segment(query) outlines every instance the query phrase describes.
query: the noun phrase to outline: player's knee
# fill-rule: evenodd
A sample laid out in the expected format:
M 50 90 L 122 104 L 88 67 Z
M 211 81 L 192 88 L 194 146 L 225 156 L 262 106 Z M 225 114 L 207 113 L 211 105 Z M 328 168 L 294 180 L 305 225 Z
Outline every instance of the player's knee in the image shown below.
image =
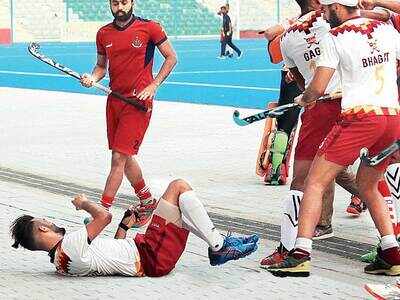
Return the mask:
M 176 179 L 172 181 L 169 186 L 170 186 L 170 188 L 174 190 L 177 194 L 181 194 L 187 191 L 192 190 L 191 186 L 184 180 L 182 179 Z
M 322 183 L 317 179 L 308 177 L 305 181 L 305 189 L 313 193 L 323 194 L 327 187 L 326 185 Z
M 118 152 L 113 152 L 112 157 L 112 167 L 125 167 L 125 165 L 126 163 L 129 158 L 129 156 Z
M 290 189 L 293 190 L 303 191 L 304 189 L 305 182 L 306 178 L 304 175 L 304 174 L 299 173 L 297 174 L 293 174 L 293 178 L 291 184 Z

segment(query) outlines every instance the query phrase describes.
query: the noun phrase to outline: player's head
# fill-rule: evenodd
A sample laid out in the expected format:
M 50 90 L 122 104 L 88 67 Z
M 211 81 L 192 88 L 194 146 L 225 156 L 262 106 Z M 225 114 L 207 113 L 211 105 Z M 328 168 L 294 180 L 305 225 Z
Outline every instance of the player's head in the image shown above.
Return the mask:
M 133 8 L 134 0 L 110 0 L 110 5 L 111 11 L 114 17 L 117 21 L 125 22 L 129 20 L 133 13 Z
M 65 229 L 57 226 L 51 222 L 44 219 L 35 218 L 29 215 L 22 215 L 13 221 L 10 227 L 10 232 L 11 236 L 14 240 L 12 247 L 17 248 L 21 245 L 22 247 L 32 251 L 39 250 L 48 250 L 49 246 L 49 242 L 53 241 L 62 237 L 65 233 Z
M 222 6 L 220 7 L 220 11 L 222 14 L 226 14 L 227 13 L 227 9 L 226 6 Z
M 336 27 L 340 25 L 348 19 L 349 15 L 353 14 L 358 11 L 357 4 L 358 6 L 358 0 L 321 0 L 322 8 L 323 6 L 324 17 L 330 24 L 332 28 Z
M 316 10 L 321 9 L 321 5 L 319 0 L 296 0 L 296 2 L 300 7 L 302 12 L 313 10 Z

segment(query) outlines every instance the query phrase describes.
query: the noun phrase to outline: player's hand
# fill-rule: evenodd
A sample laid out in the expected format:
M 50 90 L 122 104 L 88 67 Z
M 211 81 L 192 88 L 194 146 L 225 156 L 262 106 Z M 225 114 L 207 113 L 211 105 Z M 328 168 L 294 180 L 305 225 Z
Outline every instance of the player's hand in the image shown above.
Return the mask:
M 158 85 L 154 82 L 152 83 L 140 92 L 137 96 L 138 99 L 141 100 L 145 100 L 154 98 L 156 91 L 158 87 Z
M 376 0 L 359 0 L 358 3 L 358 7 L 365 10 L 371 10 L 375 8 L 376 4 Z
M 292 73 L 289 71 L 288 71 L 285 76 L 285 82 L 288 83 L 292 83 L 290 82 L 294 81 L 294 77 Z
M 90 201 L 84 194 L 80 194 L 76 196 L 75 196 L 74 200 L 71 201 L 74 206 L 75 206 L 76 210 L 81 210 L 82 208 L 82 204 L 86 202 Z
M 137 217 L 138 215 L 137 211 L 136 210 L 135 212 L 136 208 L 132 210 L 130 209 L 128 209 L 125 213 L 121 221 L 121 223 L 125 225 L 129 228 L 131 228 L 139 221 Z
M 88 88 L 92 87 L 94 82 L 94 77 L 93 79 L 92 75 L 86 73 L 84 74 L 83 74 L 80 81 L 82 85 L 83 86 Z
M 294 102 L 303 107 L 305 107 L 309 109 L 310 109 L 314 107 L 316 103 L 315 101 L 313 102 L 304 102 L 303 100 L 303 96 L 302 94 L 298 96 L 294 99 Z

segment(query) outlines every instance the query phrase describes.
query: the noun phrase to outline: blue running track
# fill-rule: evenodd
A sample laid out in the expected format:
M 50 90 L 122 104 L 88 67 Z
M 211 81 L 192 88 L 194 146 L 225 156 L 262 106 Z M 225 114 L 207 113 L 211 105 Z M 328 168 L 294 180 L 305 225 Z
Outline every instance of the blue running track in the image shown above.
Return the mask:
M 279 94 L 280 66 L 271 64 L 266 56 L 264 40 L 242 40 L 235 42 L 245 52 L 241 60 L 233 59 L 220 60 L 216 58 L 219 52 L 219 40 L 205 40 L 191 41 L 173 40 L 172 42 L 178 55 L 179 62 L 173 73 L 159 90 L 156 99 L 160 100 L 254 108 L 264 108 L 267 102 L 277 99 Z M 27 44 L 16 44 L 9 46 L 0 46 L 0 86 L 38 89 L 84 93 L 101 93 L 92 89 L 85 89 L 76 81 L 30 56 L 26 50 Z M 96 52 L 94 43 L 43 43 L 41 51 L 59 62 L 79 72 L 90 72 L 96 60 Z M 157 52 L 154 70 L 157 71 L 162 61 L 160 56 Z

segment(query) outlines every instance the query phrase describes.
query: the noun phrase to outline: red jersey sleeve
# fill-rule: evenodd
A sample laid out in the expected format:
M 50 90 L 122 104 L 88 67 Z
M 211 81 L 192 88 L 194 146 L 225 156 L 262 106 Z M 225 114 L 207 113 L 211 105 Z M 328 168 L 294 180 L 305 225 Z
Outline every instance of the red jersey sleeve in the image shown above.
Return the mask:
M 102 38 L 101 38 L 102 36 L 101 31 L 100 29 L 97 33 L 96 37 L 96 41 L 97 53 L 100 55 L 106 55 L 105 47 L 104 46 L 102 42 Z
M 153 43 L 157 46 L 161 44 L 165 41 L 167 40 L 167 36 L 163 28 L 159 23 L 155 22 L 152 21 L 150 24 L 150 38 Z

